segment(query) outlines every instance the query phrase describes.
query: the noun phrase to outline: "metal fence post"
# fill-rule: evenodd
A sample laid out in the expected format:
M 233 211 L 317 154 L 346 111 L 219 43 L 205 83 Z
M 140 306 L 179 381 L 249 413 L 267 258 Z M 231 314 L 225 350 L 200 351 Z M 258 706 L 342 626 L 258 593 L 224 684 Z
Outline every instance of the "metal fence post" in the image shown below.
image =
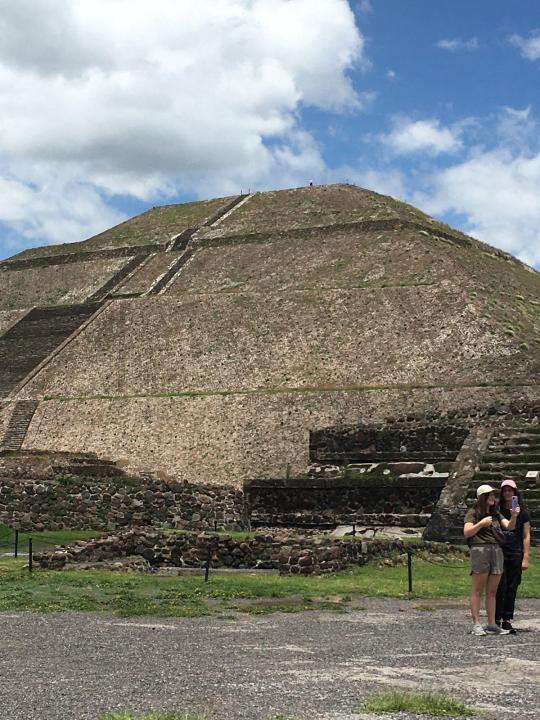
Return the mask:
M 206 562 L 205 567 L 205 582 L 208 582 L 209 575 L 213 549 L 213 543 L 209 542 L 208 546 L 208 550 Z
M 412 552 L 409 548 L 407 551 L 408 580 L 408 593 L 412 593 L 413 589 L 412 566 Z
M 17 528 L 15 531 L 15 536 L 14 553 L 14 557 L 17 558 L 18 556 L 18 548 L 19 532 Z

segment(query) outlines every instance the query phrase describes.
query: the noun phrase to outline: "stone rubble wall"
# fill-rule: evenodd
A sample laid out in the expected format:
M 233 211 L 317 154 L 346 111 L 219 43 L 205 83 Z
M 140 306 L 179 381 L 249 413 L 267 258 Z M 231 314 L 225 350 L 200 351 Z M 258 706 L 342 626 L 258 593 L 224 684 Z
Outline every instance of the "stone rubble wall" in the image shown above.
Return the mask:
M 467 425 L 460 419 L 446 416 L 441 419 L 434 412 L 418 417 L 400 418 L 397 422 L 395 418 L 386 418 L 385 422 L 372 425 L 359 425 L 348 427 L 333 427 L 314 432 L 310 437 L 310 453 L 312 460 L 321 462 L 326 458 L 341 454 L 365 454 L 369 456 L 381 453 L 395 453 L 397 457 L 402 457 L 408 453 L 425 453 L 452 452 L 457 455 L 468 433 Z
M 108 530 L 136 525 L 165 525 L 170 527 L 200 529 L 227 526 L 243 526 L 245 522 L 243 493 L 232 488 L 200 485 L 196 486 L 175 482 L 168 483 L 149 477 L 143 477 L 136 480 L 128 478 L 112 478 L 104 481 L 88 480 L 67 476 L 56 480 L 20 478 L 0 478 L 0 522 L 22 530 L 96 529 Z
M 75 563 L 105 563 L 113 569 L 122 569 L 121 562 L 115 566 L 114 561 L 137 556 L 144 558 L 149 568 L 177 567 L 204 568 L 210 553 L 212 568 L 256 569 L 279 570 L 280 574 L 319 574 L 338 571 L 352 565 L 362 565 L 375 557 L 385 558 L 406 551 L 406 544 L 401 540 L 367 542 L 353 539 L 337 539 L 287 534 L 257 534 L 251 538 L 236 538 L 231 535 L 153 532 L 147 530 L 135 529 L 128 532 L 90 541 L 44 553 L 34 555 L 34 559 L 44 569 L 59 569 Z M 426 550 L 439 555 L 457 551 L 452 546 L 415 543 L 415 551 Z
M 427 477 L 417 478 L 413 484 L 405 478 L 395 478 L 394 483 L 385 478 L 364 478 L 353 480 L 346 484 L 341 480 L 328 480 L 316 485 L 307 480 L 302 488 L 293 482 L 289 483 L 281 481 L 249 484 L 245 489 L 251 525 L 330 526 L 341 524 L 362 523 L 361 517 L 371 515 L 372 522 L 377 515 L 428 516 L 432 512 L 446 481 L 446 477 Z
M 427 477 L 421 480 L 426 486 L 408 487 L 405 480 L 381 487 L 376 478 L 356 488 L 295 488 L 273 487 L 246 489 L 246 493 L 233 488 L 162 481 L 146 476 L 140 478 L 118 477 L 87 479 L 66 475 L 57 479 L 4 477 L 0 475 L 0 521 L 20 530 L 91 529 L 108 530 L 139 526 L 164 526 L 172 528 L 211 529 L 218 527 L 282 526 L 303 527 L 348 524 L 388 525 L 403 524 L 413 527 L 425 525 L 442 487 L 445 479 Z

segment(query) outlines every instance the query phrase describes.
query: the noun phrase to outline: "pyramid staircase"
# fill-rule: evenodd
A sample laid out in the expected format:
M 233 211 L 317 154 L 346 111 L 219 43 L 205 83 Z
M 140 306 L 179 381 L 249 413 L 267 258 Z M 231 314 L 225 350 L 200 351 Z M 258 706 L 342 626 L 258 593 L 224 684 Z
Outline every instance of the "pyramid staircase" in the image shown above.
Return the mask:
M 101 303 L 86 303 L 84 304 L 34 308 L 0 338 L 0 397 L 6 397 L 17 388 L 18 384 L 101 307 Z
M 39 404 L 39 401 L 29 400 L 17 401 L 4 436 L 0 441 L 0 452 L 7 451 L 17 451 L 21 449 L 24 439 L 33 416 Z
M 526 474 L 530 471 L 540 471 L 540 426 L 522 427 L 498 428 L 492 436 L 490 443 L 470 486 L 467 495 L 467 505 L 472 505 L 476 499 L 475 491 L 478 486 L 484 483 L 489 484 L 498 489 L 503 478 L 511 478 L 515 480 L 523 495 L 531 516 L 531 524 L 533 528 L 540 528 L 540 480 L 534 479 L 526 480 Z
M 136 271 L 149 256 L 149 253 L 138 253 L 130 258 L 120 269 L 99 288 L 93 294 L 88 297 L 86 302 L 91 303 L 101 301 L 107 298 L 108 295 L 117 288 L 130 276 Z

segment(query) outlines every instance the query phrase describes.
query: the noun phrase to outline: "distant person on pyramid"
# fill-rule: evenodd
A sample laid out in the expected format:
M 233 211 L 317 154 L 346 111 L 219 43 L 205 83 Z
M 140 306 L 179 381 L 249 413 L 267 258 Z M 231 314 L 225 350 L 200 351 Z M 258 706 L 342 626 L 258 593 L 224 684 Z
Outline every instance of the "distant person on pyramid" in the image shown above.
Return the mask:
M 513 478 L 505 478 L 501 484 L 499 503 L 499 511 L 506 519 L 510 519 L 513 506 L 517 505 L 521 508 L 514 530 L 505 530 L 505 542 L 503 546 L 504 560 L 504 571 L 497 592 L 496 615 L 496 623 L 500 625 L 502 629 L 507 630 L 512 634 L 517 633 L 512 624 L 516 595 L 522 576 L 522 571 L 528 569 L 529 563 L 529 552 L 531 540 L 531 519 L 521 494 Z
M 470 547 L 470 562 L 472 581 L 470 604 L 473 626 L 471 634 L 476 635 L 509 635 L 509 630 L 503 630 L 496 622 L 496 598 L 497 590 L 504 567 L 504 558 L 502 548 L 505 539 L 503 530 L 514 530 L 520 510 L 518 505 L 510 511 L 511 520 L 506 519 L 497 509 L 496 490 L 485 483 L 477 488 L 475 506 L 466 513 L 464 525 L 464 535 Z M 480 622 L 480 605 L 483 592 L 485 595 L 485 601 L 488 623 L 484 628 Z

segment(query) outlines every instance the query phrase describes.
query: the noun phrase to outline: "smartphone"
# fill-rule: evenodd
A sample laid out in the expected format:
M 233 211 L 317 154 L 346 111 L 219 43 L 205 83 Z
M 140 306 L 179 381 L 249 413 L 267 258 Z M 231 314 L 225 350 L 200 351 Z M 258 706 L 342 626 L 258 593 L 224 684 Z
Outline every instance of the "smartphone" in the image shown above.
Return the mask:
M 519 504 L 519 500 L 518 496 L 512 496 L 512 500 L 511 509 L 514 510 Z

